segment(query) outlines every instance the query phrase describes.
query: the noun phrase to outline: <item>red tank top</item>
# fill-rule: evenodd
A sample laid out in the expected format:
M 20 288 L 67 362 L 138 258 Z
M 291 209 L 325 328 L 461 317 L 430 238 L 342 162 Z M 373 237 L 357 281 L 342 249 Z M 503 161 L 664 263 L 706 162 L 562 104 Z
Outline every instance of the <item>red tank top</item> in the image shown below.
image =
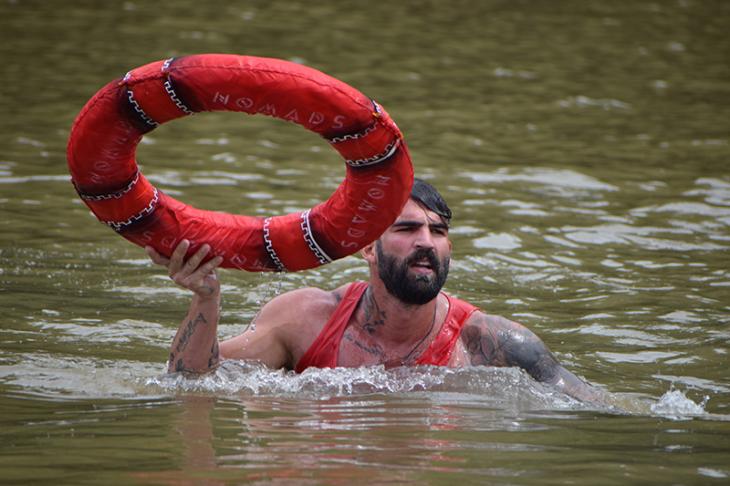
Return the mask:
M 363 294 L 369 285 L 365 282 L 354 282 L 348 287 L 342 300 L 309 348 L 300 359 L 295 368 L 296 373 L 300 373 L 309 367 L 326 368 L 333 368 L 337 366 L 340 343 L 349 322 Z M 430 365 L 443 366 L 447 365 L 460 335 L 462 327 L 473 313 L 479 309 L 464 301 L 445 295 L 448 300 L 449 308 L 443 324 L 438 334 L 428 347 L 416 360 L 415 365 Z

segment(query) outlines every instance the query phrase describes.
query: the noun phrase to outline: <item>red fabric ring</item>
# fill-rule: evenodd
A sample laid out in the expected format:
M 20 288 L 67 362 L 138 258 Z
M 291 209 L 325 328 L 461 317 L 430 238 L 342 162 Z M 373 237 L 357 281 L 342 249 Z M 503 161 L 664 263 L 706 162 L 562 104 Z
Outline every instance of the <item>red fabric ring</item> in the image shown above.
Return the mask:
M 167 257 L 183 238 L 192 242 L 188 255 L 207 242 L 212 249 L 207 258 L 223 256 L 222 266 L 252 271 L 279 270 L 295 271 L 315 267 L 353 253 L 374 240 L 395 220 L 409 196 L 413 178 L 411 159 L 400 131 L 384 110 L 351 86 L 313 69 L 283 60 L 221 54 L 203 54 L 156 62 L 134 69 L 122 79 L 109 83 L 89 100 L 73 124 L 67 150 L 68 163 L 74 185 L 84 201 L 98 219 L 112 227 L 125 238 L 141 246 L 149 245 Z M 324 202 L 305 212 L 267 218 L 234 215 L 193 208 L 159 191 L 139 171 L 135 158 L 136 148 L 143 135 L 163 123 L 201 111 L 239 111 L 272 116 L 296 123 L 325 137 L 347 162 L 346 177 L 334 193 Z

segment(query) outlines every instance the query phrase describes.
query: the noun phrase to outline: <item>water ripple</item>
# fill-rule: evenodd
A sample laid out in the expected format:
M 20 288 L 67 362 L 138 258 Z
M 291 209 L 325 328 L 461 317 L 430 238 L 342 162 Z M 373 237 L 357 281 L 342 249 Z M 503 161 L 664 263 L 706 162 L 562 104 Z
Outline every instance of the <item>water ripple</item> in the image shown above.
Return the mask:
M 461 175 L 470 179 L 474 182 L 484 184 L 495 184 L 511 182 L 526 182 L 543 186 L 552 186 L 561 188 L 591 191 L 618 191 L 618 187 L 603 182 L 593 177 L 571 170 L 563 169 L 563 170 L 548 168 L 526 168 L 519 171 L 502 169 L 492 172 L 466 172 Z
M 632 226 L 621 224 L 603 224 L 594 226 L 582 227 L 566 226 L 560 229 L 566 239 L 578 243 L 585 243 L 595 245 L 618 244 L 636 246 L 648 250 L 694 251 L 699 250 L 707 251 L 724 250 L 729 246 L 706 242 L 689 242 L 676 239 L 659 238 L 647 236 L 656 234 L 691 235 L 691 231 L 687 229 L 675 228 L 666 228 L 642 226 Z

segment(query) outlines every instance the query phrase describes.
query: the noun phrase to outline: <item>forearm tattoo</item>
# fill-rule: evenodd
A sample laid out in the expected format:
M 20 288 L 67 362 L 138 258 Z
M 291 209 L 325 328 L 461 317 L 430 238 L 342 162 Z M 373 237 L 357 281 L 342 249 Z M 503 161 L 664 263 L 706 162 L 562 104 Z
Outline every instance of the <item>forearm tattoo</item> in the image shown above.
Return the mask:
M 186 327 L 181 335 L 176 347 L 176 351 L 179 353 L 185 350 L 189 342 L 190 337 L 192 336 L 196 329 L 200 324 L 207 324 L 207 321 L 202 313 L 199 313 L 197 317 L 191 320 L 187 323 Z
M 211 349 L 210 356 L 208 362 L 208 368 L 212 369 L 213 368 L 218 365 L 220 356 L 219 348 L 219 344 L 216 338 Z
M 189 320 L 181 331 L 174 347 L 171 351 L 169 359 L 169 367 L 171 371 L 179 372 L 186 371 L 195 371 L 185 364 L 184 353 L 189 345 L 191 338 L 199 326 L 209 324 L 203 313 L 199 313 L 194 319 Z M 209 353 L 208 364 L 208 368 L 212 368 L 218 364 L 219 360 L 219 348 L 217 339 L 216 338 Z M 178 355 L 183 354 L 183 356 Z

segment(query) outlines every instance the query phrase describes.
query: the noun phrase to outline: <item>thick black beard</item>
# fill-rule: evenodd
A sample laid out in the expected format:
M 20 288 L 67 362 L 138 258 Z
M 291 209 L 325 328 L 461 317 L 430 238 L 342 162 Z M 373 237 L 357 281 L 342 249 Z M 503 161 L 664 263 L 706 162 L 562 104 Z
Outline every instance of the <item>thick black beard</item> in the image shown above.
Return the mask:
M 419 249 L 403 260 L 399 262 L 396 257 L 383 254 L 381 242 L 376 241 L 376 249 L 378 260 L 378 273 L 388 292 L 403 303 L 409 305 L 422 305 L 432 300 L 439 294 L 445 283 L 448 275 L 450 259 L 447 255 L 440 263 L 432 249 Z M 434 271 L 434 276 L 411 276 L 408 272 L 410 264 L 425 257 Z

